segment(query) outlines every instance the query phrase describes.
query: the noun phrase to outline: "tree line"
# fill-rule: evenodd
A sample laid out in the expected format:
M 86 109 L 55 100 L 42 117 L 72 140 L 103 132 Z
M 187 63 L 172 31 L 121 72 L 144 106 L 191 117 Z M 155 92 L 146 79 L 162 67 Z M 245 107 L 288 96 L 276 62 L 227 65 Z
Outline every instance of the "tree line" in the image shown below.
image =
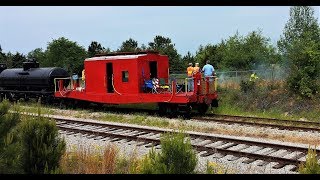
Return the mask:
M 183 56 L 179 54 L 174 44 L 170 38 L 159 35 L 155 36 L 153 40 L 146 45 L 142 43 L 139 47 L 138 41 L 131 38 L 122 42 L 119 48 L 113 51 L 109 48 L 104 47 L 97 41 L 92 41 L 90 45 L 86 48 L 64 37 L 59 38 L 49 42 L 46 49 L 37 48 L 25 55 L 18 52 L 12 54 L 11 52 L 3 53 L 0 45 L 0 63 L 6 63 L 9 68 L 16 68 L 22 66 L 22 62 L 29 58 L 34 58 L 39 62 L 41 67 L 57 66 L 65 69 L 70 73 L 74 72 L 79 74 L 83 68 L 83 61 L 85 58 L 92 57 L 99 53 L 122 52 L 134 52 L 146 50 L 154 50 L 158 51 L 162 54 L 168 55 L 169 59 L 170 72 L 184 71 L 189 62 L 198 63 L 202 66 L 205 65 L 206 60 L 210 60 L 212 65 L 217 69 L 222 71 L 231 70 L 249 70 L 259 68 L 257 67 L 269 68 L 273 65 L 277 64 L 285 68 L 289 75 L 287 81 L 288 87 L 294 92 L 298 92 L 301 96 L 310 98 L 319 93 L 320 55 L 320 29 L 312 7 L 306 6 L 294 6 L 290 8 L 290 16 L 281 35 L 277 45 L 272 45 L 270 38 L 263 35 L 261 29 L 255 30 L 245 35 L 241 35 L 237 32 L 233 35 L 215 44 L 200 45 L 195 54 L 189 52 Z

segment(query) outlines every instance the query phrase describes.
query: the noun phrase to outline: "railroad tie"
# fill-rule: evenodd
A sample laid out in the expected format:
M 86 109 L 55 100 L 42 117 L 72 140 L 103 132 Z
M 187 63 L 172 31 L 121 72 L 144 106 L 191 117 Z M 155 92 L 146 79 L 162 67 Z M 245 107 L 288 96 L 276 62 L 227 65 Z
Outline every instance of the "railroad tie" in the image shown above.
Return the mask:
M 262 161 L 256 164 L 258 166 L 264 166 L 270 163 L 271 162 L 266 161 Z
M 241 158 L 240 156 L 236 156 L 232 155 L 232 157 L 227 159 L 229 161 L 233 161 L 237 160 Z
M 249 158 L 243 161 L 242 162 L 242 163 L 249 164 L 257 160 L 255 159 Z
M 272 167 L 272 168 L 277 169 L 283 168 L 285 166 L 289 164 L 283 163 L 279 163 L 273 166 Z
M 293 159 L 297 160 L 305 156 L 306 156 L 305 153 L 300 152 L 300 153 L 295 155 L 295 156 L 291 158 L 289 159 Z
M 237 144 L 231 143 L 228 145 L 224 146 L 218 149 L 227 149 L 236 145 Z
M 208 150 L 210 151 L 206 151 L 206 153 L 199 155 L 202 157 L 206 157 L 216 153 L 216 151 L 214 150 Z

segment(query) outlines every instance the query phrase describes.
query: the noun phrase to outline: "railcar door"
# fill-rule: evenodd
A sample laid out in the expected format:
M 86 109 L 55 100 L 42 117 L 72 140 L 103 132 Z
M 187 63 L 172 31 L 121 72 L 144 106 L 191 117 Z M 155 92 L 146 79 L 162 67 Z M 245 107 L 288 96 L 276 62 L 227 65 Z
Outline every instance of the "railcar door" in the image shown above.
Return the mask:
M 150 79 L 155 78 L 157 78 L 157 61 L 151 61 L 150 63 L 149 61 L 150 75 Z
M 106 76 L 107 92 L 110 93 L 114 93 L 114 90 L 112 82 L 113 81 L 112 77 L 113 79 L 113 64 L 111 63 L 107 63 L 106 66 Z

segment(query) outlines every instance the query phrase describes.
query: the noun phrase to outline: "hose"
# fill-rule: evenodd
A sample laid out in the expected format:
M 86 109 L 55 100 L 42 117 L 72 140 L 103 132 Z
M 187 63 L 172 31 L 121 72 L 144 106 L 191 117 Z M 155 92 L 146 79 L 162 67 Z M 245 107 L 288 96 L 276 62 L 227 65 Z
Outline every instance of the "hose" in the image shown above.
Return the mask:
M 122 94 L 117 91 L 114 86 L 114 82 L 113 73 L 112 75 L 112 86 L 114 90 L 117 94 L 122 95 Z

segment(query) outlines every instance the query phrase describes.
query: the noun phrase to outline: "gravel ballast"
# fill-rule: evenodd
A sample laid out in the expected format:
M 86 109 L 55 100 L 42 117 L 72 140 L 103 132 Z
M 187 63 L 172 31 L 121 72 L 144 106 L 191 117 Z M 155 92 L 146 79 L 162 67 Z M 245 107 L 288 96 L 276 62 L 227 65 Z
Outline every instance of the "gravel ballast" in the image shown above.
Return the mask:
M 289 165 L 282 167 L 284 168 L 277 169 L 271 168 L 278 163 L 270 163 L 266 164 L 259 160 L 248 164 L 241 162 L 247 158 L 244 157 L 238 158 L 231 156 L 233 155 L 222 156 L 216 153 L 206 157 L 200 157 L 204 152 L 197 154 L 199 162 L 197 168 L 200 173 L 205 173 L 206 165 L 207 161 L 213 162 L 222 167 L 222 173 L 252 174 L 293 174 L 298 173 L 289 170 L 295 166 Z M 320 141 L 320 134 L 317 132 L 310 132 L 282 130 L 265 127 L 259 127 L 245 126 L 237 124 L 227 124 L 212 122 L 201 122 L 197 121 L 173 119 L 161 118 L 161 120 L 165 120 L 171 123 L 182 124 L 189 126 L 195 127 L 199 129 L 203 128 L 207 129 L 209 128 L 216 129 L 219 133 L 219 129 L 237 132 L 245 132 L 246 135 L 251 134 L 258 136 L 258 134 L 265 134 L 284 137 L 286 136 L 304 139 L 307 138 L 311 138 Z M 130 145 L 127 141 L 119 140 L 121 141 L 111 142 L 109 138 L 104 138 L 96 140 L 84 136 L 79 134 L 75 135 L 63 135 L 67 143 L 68 150 L 74 150 L 81 146 L 85 146 L 91 149 L 102 149 L 110 143 L 117 146 L 122 154 L 128 156 L 134 154 L 140 157 L 148 153 L 151 147 L 145 147 L 148 145 L 137 146 L 137 142 L 130 142 Z M 272 142 L 303 147 L 309 147 L 309 144 L 286 142 L 282 140 L 268 139 L 264 137 L 259 138 L 253 137 L 237 136 L 238 139 L 256 140 L 262 142 Z M 222 137 L 234 137 L 231 133 L 227 135 L 210 133 Z M 97 117 L 100 115 L 96 114 L 92 117 Z M 95 121 L 97 120 L 91 119 L 88 121 Z M 124 115 L 128 117 L 133 115 Z M 157 116 L 153 119 L 159 119 Z M 268 149 L 263 150 L 268 152 Z M 152 118 L 151 116 L 146 118 Z

